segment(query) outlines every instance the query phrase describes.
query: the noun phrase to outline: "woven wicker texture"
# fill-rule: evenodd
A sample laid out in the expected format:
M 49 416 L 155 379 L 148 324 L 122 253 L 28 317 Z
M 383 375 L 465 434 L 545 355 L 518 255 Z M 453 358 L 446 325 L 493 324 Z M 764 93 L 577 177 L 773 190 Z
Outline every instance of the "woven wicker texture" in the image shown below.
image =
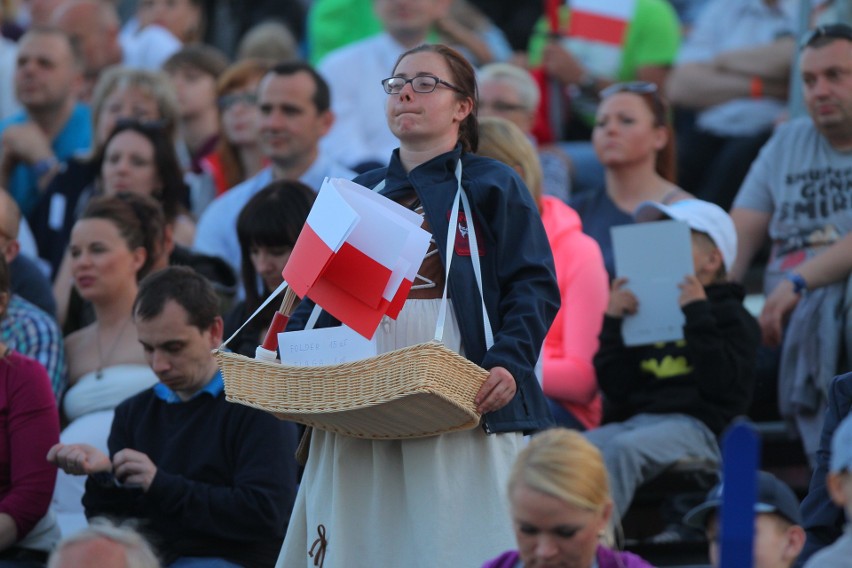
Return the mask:
M 271 412 L 280 418 L 353 437 L 375 439 L 397 439 L 423 437 L 472 428 L 478 425 L 480 418 L 472 401 L 489 373 L 435 340 L 395 350 L 364 360 L 336 365 L 312 367 L 292 366 L 265 362 L 218 350 L 214 352 L 223 375 L 227 400 Z

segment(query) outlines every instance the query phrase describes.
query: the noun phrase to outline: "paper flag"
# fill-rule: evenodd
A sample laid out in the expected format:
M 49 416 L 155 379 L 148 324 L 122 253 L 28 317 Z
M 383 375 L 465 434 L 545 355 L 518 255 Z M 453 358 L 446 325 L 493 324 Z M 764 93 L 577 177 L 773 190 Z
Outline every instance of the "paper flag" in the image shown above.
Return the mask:
M 430 235 L 420 227 L 422 220 L 418 214 L 364 187 L 344 179 L 326 179 L 315 202 L 282 275 L 300 297 L 307 296 L 337 318 L 365 337 L 371 339 L 384 314 L 395 318 L 401 310 L 429 244 Z
M 571 0 L 571 17 L 569 25 L 568 36 L 575 38 L 580 38 L 612 45 L 621 46 L 629 22 L 634 15 L 636 0 L 609 0 L 605 3 L 598 0 Z

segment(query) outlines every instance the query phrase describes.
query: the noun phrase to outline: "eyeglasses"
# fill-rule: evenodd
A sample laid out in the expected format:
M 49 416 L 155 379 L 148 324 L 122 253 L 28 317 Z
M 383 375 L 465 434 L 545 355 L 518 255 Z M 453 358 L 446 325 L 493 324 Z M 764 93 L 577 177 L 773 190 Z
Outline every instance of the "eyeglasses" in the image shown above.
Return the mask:
M 409 79 L 398 76 L 387 78 L 381 81 L 383 88 L 387 94 L 398 94 L 402 91 L 406 84 L 410 83 L 415 93 L 430 93 L 434 91 L 439 84 L 443 85 L 459 93 L 463 93 L 459 88 L 433 75 L 419 75 Z
M 615 83 L 603 89 L 599 93 L 600 99 L 604 99 L 616 93 L 627 92 L 637 94 L 654 94 L 658 92 L 658 86 L 654 83 L 643 81 L 633 81 L 627 82 Z
M 800 50 L 810 46 L 821 38 L 844 39 L 852 42 L 852 27 L 841 23 L 821 25 L 808 32 L 802 39 L 800 45 Z
M 224 95 L 218 99 L 218 105 L 221 111 L 227 110 L 236 105 L 241 103 L 247 106 L 255 106 L 257 103 L 257 96 L 253 93 L 234 93 L 232 94 Z

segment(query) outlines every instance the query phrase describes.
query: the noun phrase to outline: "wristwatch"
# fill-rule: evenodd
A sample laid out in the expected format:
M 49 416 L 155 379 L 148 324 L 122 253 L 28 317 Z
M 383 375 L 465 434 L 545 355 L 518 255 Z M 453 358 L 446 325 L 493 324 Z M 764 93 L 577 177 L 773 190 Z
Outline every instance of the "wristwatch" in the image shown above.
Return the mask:
M 786 279 L 790 281 L 793 285 L 793 291 L 798 295 L 800 295 L 807 290 L 807 284 L 804 278 L 799 274 L 795 272 L 788 272 L 785 276 Z

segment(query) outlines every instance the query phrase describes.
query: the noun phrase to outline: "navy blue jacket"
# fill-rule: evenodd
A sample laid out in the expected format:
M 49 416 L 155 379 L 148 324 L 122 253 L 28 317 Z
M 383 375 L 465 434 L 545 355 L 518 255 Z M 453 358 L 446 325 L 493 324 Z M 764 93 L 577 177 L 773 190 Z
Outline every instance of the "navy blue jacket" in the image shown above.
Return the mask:
M 354 182 L 372 188 L 385 179 L 382 194 L 392 199 L 414 190 L 423 205 L 425 216 L 433 233 L 442 262 L 446 266 L 446 242 L 450 213 L 457 188 L 455 169 L 458 158 L 462 160 L 462 186 L 469 198 L 478 238 L 485 302 L 494 333 L 494 346 L 486 352 L 481 303 L 470 258 L 456 254 L 452 262 L 449 280 L 449 293 L 461 333 L 466 358 L 486 369 L 502 365 L 516 378 L 517 390 L 514 399 L 502 409 L 485 415 L 483 426 L 487 432 L 535 431 L 553 425 L 552 418 L 534 371 L 545 336 L 560 305 L 560 299 L 550 247 L 534 201 L 515 171 L 498 161 L 465 153 L 458 148 L 439 156 L 406 173 L 399 159 L 398 150 L 394 151 L 388 167 L 373 170 L 355 178 Z M 313 302 L 304 301 L 291 319 L 288 329 L 301 329 L 313 307 Z M 324 311 L 316 327 L 336 325 L 337 321 Z
M 831 500 L 826 485 L 826 476 L 829 470 L 832 437 L 840 422 L 852 412 L 852 372 L 834 378 L 828 396 L 828 407 L 816 456 L 816 466 L 812 475 L 808 493 L 802 503 L 800 508 L 807 537 L 806 544 L 796 562 L 796 566 L 802 566 L 813 554 L 834 542 L 843 532 L 845 515 L 843 509 Z

